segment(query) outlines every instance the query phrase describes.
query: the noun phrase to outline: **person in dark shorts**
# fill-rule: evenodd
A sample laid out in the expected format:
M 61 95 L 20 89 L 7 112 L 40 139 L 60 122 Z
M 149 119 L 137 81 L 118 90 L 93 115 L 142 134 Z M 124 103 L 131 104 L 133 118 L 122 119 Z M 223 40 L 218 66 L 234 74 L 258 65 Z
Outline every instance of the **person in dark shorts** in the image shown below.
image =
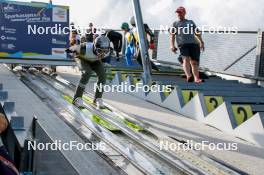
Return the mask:
M 204 43 L 202 39 L 201 34 L 193 21 L 185 18 L 186 12 L 186 11 L 184 7 L 180 7 L 175 11 L 178 15 L 179 21 L 174 22 L 170 31 L 171 33 L 171 38 L 170 43 L 171 47 L 171 51 L 176 53 L 177 49 L 175 46 L 175 38 L 177 43 L 181 54 L 183 62 L 183 68 L 187 78 L 187 82 L 190 82 L 194 80 L 196 83 L 200 83 L 204 81 L 199 77 L 198 65 L 200 60 L 200 47 L 202 51 L 203 49 L 204 51 Z M 191 72 L 192 69 L 192 74 Z M 193 72 L 193 77 L 192 75 Z

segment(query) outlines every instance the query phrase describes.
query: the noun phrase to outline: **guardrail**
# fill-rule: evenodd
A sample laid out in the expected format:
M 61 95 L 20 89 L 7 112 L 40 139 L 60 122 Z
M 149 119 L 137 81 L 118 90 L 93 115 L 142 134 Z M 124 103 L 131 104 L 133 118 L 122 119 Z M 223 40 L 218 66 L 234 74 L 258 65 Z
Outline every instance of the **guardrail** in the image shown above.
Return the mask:
M 259 81 L 260 82 L 264 81 L 264 77 L 254 76 L 250 75 L 246 75 L 235 73 L 230 73 L 223 71 L 216 71 L 208 69 L 209 68 L 200 67 L 199 70 L 203 72 L 207 72 L 211 74 L 220 74 L 229 76 L 233 76 L 235 78 L 233 79 L 238 78 L 243 78 L 251 80 L 256 81 L 256 85 Z M 174 63 L 167 61 L 157 60 L 153 61 L 155 62 L 166 65 L 171 66 L 175 66 L 180 68 L 183 66 L 179 63 Z
M 222 71 L 229 74 L 237 74 L 255 76 L 259 76 L 259 70 L 260 66 L 259 61 L 259 54 L 263 52 L 260 48 L 262 44 L 258 39 L 263 35 L 261 31 L 238 31 L 237 34 L 224 34 L 226 33 L 218 34 L 211 34 L 210 35 L 208 31 L 204 31 L 203 37 L 205 44 L 205 51 L 201 53 L 200 66 L 208 69 L 214 71 Z M 157 61 L 164 61 L 172 63 L 179 63 L 177 59 L 180 53 L 175 54 L 170 51 L 169 40 L 169 34 L 159 34 L 157 41 Z M 228 68 L 228 70 L 225 69 Z
M 19 58 L 5 57 L 1 57 L 0 61 L 1 63 L 14 64 L 21 64 L 38 65 L 47 65 L 64 66 L 75 66 L 76 64 L 74 60 L 72 59 L 44 59 L 26 58 Z

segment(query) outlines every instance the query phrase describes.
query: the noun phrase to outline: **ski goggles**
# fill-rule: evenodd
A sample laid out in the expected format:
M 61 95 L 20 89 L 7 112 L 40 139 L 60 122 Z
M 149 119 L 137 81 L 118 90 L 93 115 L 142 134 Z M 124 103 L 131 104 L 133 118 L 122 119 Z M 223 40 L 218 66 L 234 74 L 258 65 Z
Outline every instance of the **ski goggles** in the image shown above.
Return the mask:
M 104 54 L 105 55 L 109 53 L 110 49 L 108 48 L 109 49 L 105 49 L 97 48 L 96 51 L 96 53 L 100 55 Z

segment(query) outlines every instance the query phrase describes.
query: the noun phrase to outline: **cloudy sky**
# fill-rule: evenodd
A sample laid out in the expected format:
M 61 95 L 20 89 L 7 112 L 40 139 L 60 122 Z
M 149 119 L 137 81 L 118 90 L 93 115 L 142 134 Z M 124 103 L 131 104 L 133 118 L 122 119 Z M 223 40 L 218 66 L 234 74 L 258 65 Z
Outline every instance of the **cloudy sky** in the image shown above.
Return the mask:
M 232 27 L 232 26 L 237 27 L 241 30 L 256 30 L 259 28 L 264 29 L 264 0 L 186 0 L 140 0 L 141 4 L 144 21 L 148 23 L 151 27 L 158 28 L 162 25 L 170 25 L 176 18 L 174 11 L 179 6 L 184 6 L 187 10 L 187 18 L 192 19 L 196 22 L 198 26 L 205 25 L 215 26 Z M 133 15 L 132 1 L 126 0 L 53 0 L 54 4 L 70 6 L 71 13 L 71 20 L 82 26 L 92 22 L 99 26 L 101 26 L 118 29 L 123 21 L 128 21 L 129 17 Z M 35 1 L 48 2 L 48 0 L 33 0 Z M 22 0 L 26 2 L 30 0 Z

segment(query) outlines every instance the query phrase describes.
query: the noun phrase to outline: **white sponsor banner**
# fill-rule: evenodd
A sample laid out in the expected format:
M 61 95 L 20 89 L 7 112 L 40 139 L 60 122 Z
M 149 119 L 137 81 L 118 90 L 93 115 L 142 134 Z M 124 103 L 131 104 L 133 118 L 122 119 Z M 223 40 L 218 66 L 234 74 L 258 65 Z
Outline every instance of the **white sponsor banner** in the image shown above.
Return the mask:
M 62 8 L 58 7 L 54 7 L 53 10 L 53 22 L 67 22 L 67 9 Z
M 52 48 L 52 53 L 53 57 L 55 54 L 57 56 L 66 58 L 66 55 L 65 48 Z

